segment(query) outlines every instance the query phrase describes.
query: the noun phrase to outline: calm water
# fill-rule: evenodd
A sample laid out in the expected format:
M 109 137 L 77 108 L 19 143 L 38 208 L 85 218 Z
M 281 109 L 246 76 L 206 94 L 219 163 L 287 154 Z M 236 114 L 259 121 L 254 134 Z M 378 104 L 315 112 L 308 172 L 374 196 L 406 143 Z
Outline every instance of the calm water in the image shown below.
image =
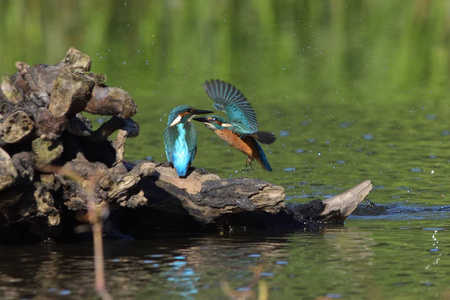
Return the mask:
M 450 52 L 448 16 L 449 1 L 418 1 L 407 5 L 401 0 L 376 2 L 340 1 L 30 1 L 0 2 L 0 71 L 13 74 L 15 61 L 52 64 L 61 60 L 69 47 L 73 46 L 92 56 L 92 71 L 106 73 L 109 86 L 119 86 L 128 91 L 140 108 L 134 119 L 142 126 L 140 136 L 128 141 L 125 158 L 165 160 L 162 135 L 170 109 L 180 104 L 189 104 L 202 109 L 213 109 L 201 85 L 206 79 L 219 78 L 232 83 L 246 95 L 256 111 L 261 130 L 272 131 L 279 137 L 275 143 L 264 147 L 274 172 L 263 172 L 258 165 L 245 169 L 245 156 L 229 148 L 202 126 L 196 126 L 199 134 L 198 152 L 194 165 L 225 177 L 248 177 L 261 178 L 286 187 L 288 201 L 307 202 L 317 197 L 327 198 L 370 178 L 375 188 L 369 196 L 375 207 L 364 205 L 347 220 L 344 227 L 330 228 L 316 232 L 275 233 L 271 232 L 233 233 L 229 236 L 197 236 L 183 238 L 156 237 L 137 241 L 107 241 L 105 246 L 108 286 L 115 299 L 228 299 L 219 286 L 225 279 L 233 289 L 245 290 L 253 275 L 252 267 L 262 266 L 262 280 L 268 284 L 270 299 L 313 299 L 323 296 L 348 299 L 399 299 L 450 298 L 450 256 L 448 226 L 450 189 L 447 184 L 450 167 L 450 108 L 448 104 Z M 7 299 L 65 299 L 94 298 L 91 247 L 89 243 L 58 245 L 48 242 L 36 246 L 0 246 L 0 297 Z M 105 118 L 90 116 L 96 125 Z

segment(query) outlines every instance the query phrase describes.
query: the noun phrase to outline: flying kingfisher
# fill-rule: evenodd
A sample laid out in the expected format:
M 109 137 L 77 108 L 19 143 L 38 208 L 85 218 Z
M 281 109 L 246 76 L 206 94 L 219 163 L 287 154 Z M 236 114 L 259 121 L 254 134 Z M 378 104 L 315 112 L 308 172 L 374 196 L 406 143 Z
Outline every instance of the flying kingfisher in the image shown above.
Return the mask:
M 273 133 L 259 131 L 255 113 L 252 107 L 243 94 L 230 84 L 220 80 L 212 80 L 204 82 L 203 86 L 206 92 L 214 102 L 213 105 L 216 109 L 226 113 L 228 121 L 221 117 L 214 115 L 210 115 L 203 117 L 193 118 L 197 121 L 203 122 L 206 127 L 214 132 L 224 141 L 232 147 L 242 152 L 247 155 L 246 166 L 251 164 L 252 160 L 256 159 L 263 169 L 269 171 L 273 171 L 262 148 L 257 141 L 267 144 L 273 143 L 276 139 Z
M 164 142 L 167 159 L 176 170 L 178 176 L 182 177 L 186 176 L 187 171 L 193 161 L 196 154 L 197 146 L 196 147 L 197 135 L 194 125 L 191 123 L 191 119 L 197 114 L 203 114 L 212 113 L 212 111 L 196 109 L 187 105 L 180 105 L 171 110 L 169 114 L 167 126 L 164 132 Z

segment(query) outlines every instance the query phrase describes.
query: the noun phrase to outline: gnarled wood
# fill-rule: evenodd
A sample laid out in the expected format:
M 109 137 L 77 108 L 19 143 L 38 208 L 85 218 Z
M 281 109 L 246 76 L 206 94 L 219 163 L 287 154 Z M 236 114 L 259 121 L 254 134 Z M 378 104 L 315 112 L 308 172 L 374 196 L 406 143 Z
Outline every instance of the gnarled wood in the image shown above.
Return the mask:
M 20 110 L 13 113 L 8 116 L 0 127 L 1 131 L 1 138 L 5 143 L 10 144 L 21 142 L 30 137 L 35 127 L 35 123 L 26 112 Z
M 372 189 L 372 185 L 370 180 L 367 180 L 354 187 L 340 194 L 323 201 L 325 205 L 325 209 L 320 214 L 322 220 L 327 221 L 331 220 L 336 221 L 342 221 L 346 219 L 357 207 L 364 199 L 369 193 Z
M 189 227 L 225 229 L 229 227 L 262 228 L 301 228 L 309 224 L 320 224 L 343 221 L 367 195 L 372 187 L 370 181 L 366 181 L 342 194 L 324 201 L 316 200 L 306 204 L 288 205 L 284 202 L 285 196 L 284 188 L 261 180 L 246 178 L 225 179 L 209 173 L 191 168 L 186 178 L 179 178 L 174 170 L 168 164 L 149 161 L 132 164 L 123 161 L 126 138 L 138 136 L 140 126 L 130 118 L 137 112 L 137 107 L 129 94 L 122 89 L 106 86 L 106 75 L 89 73 L 92 61 L 89 56 L 71 47 L 63 59 L 55 65 L 37 65 L 32 67 L 23 62 L 16 62 L 17 74 L 2 77 L 0 96 L 0 242 L 4 242 L 2 233 L 8 232 L 8 236 L 33 236 L 37 238 L 61 238 L 63 233 L 72 232 L 88 207 L 88 198 L 97 204 L 109 205 L 115 225 L 105 228 L 114 228 L 126 224 L 121 230 L 127 231 L 127 227 L 133 227 L 145 232 L 170 228 L 184 229 Z M 113 116 L 93 132 L 89 120 L 82 116 L 83 112 Z M 113 142 L 107 138 L 118 129 L 118 134 Z M 17 234 L 11 234 L 10 230 L 18 230 Z M 108 233 L 118 233 L 112 230 Z

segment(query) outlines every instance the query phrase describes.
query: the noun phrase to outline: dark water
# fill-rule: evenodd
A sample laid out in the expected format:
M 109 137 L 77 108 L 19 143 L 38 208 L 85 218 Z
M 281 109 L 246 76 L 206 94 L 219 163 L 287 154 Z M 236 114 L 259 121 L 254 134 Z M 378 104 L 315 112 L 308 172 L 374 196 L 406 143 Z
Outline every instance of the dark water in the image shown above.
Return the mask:
M 225 281 L 236 291 L 248 290 L 256 267 L 261 267 L 260 280 L 268 284 L 270 299 L 314 299 L 321 296 L 349 299 L 419 299 L 444 298 L 449 296 L 448 279 L 450 275 L 448 256 L 450 237 L 445 227 L 428 228 L 430 221 L 418 220 L 407 220 L 397 221 L 386 219 L 382 221 L 352 219 L 342 228 L 331 228 L 318 232 L 300 232 L 285 234 L 278 232 L 256 232 L 224 236 L 215 236 L 180 238 L 157 238 L 150 240 L 128 241 L 106 241 L 105 246 L 106 272 L 109 290 L 115 299 L 229 299 L 221 289 L 221 282 Z M 30 246 L 0 246 L 2 261 L 0 265 L 0 295 L 4 299 L 65 299 L 96 298 L 93 289 L 93 266 L 90 244 L 61 245 L 49 242 Z M 437 225 L 445 226 L 445 221 L 434 221 Z
M 132 160 L 146 159 L 165 160 L 162 135 L 170 109 L 180 104 L 189 104 L 202 109 L 213 109 L 201 86 L 204 80 L 218 78 L 231 82 L 245 94 L 256 111 L 261 130 L 272 131 L 279 137 L 275 143 L 264 147 L 274 172 L 263 172 L 258 165 L 246 169 L 244 156 L 225 145 L 202 126 L 196 126 L 199 134 L 198 153 L 193 165 L 226 177 L 248 177 L 261 178 L 285 187 L 288 201 L 303 202 L 332 196 L 366 179 L 371 179 L 375 187 L 368 197 L 376 207 L 364 205 L 340 227 L 311 232 L 280 233 L 262 232 L 233 233 L 229 236 L 207 236 L 178 238 L 160 237 L 136 241 L 107 241 L 105 245 L 108 287 L 115 299 L 228 299 L 219 286 L 224 279 L 235 289 L 246 290 L 255 266 L 263 268 L 262 279 L 268 285 L 270 299 L 313 299 L 323 296 L 348 299 L 444 299 L 450 297 L 448 218 L 449 214 L 450 132 L 449 80 L 450 50 L 448 14 L 450 7 L 448 1 L 328 1 L 14 1 L 0 2 L 0 71 L 14 74 L 14 61 L 31 63 L 57 63 L 71 45 L 92 56 L 92 71 L 106 73 L 109 86 L 119 86 L 128 91 L 140 108 L 134 119 L 142 126 L 140 136 L 127 142 L 126 158 Z M 90 243 L 59 245 L 50 242 L 37 245 L 0 247 L 0 297 L 7 299 L 67 299 L 94 298 L 92 251 Z M 90 115 L 96 125 L 105 119 Z

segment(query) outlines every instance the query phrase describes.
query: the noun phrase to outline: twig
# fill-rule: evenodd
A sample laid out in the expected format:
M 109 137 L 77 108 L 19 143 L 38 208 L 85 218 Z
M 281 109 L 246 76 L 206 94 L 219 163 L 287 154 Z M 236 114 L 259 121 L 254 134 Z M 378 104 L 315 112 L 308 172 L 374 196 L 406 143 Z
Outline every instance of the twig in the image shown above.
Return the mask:
M 94 248 L 95 283 L 95 288 L 100 297 L 104 300 L 111 300 L 113 299 L 107 291 L 106 286 L 104 267 L 103 242 L 102 236 L 103 230 L 103 220 L 107 218 L 109 214 L 109 210 L 107 206 L 104 202 L 97 204 L 95 200 L 95 187 L 101 174 L 97 173 L 91 176 L 87 180 L 86 190 L 87 202 L 87 214 L 85 215 L 84 220 L 89 222 L 92 228 Z M 73 180 L 82 186 L 83 177 L 75 172 L 63 167 L 48 165 L 37 168 L 42 172 L 47 173 L 57 173 L 65 177 Z
M 105 203 L 96 204 L 95 197 L 95 187 L 99 177 L 99 174 L 91 175 L 88 180 L 87 192 L 88 206 L 88 219 L 92 226 L 94 249 L 95 280 L 95 287 L 97 292 L 103 300 L 113 300 L 106 288 L 106 285 L 104 269 L 103 241 L 102 237 L 103 229 L 103 219 L 107 218 L 109 211 Z

